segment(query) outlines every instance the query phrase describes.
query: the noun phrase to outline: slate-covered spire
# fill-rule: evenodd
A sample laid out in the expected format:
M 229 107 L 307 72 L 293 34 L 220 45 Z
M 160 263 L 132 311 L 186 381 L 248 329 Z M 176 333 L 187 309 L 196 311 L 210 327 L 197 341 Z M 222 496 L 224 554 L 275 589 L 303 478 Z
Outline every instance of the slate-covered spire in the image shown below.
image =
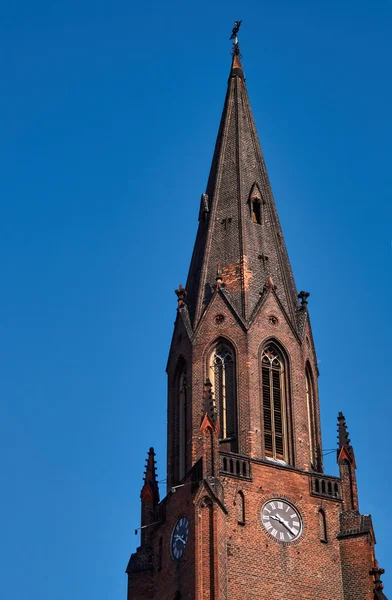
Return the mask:
M 196 325 L 214 292 L 217 268 L 220 264 L 222 279 L 221 288 L 237 313 L 243 320 L 249 320 L 262 293 L 264 284 L 271 278 L 276 286 L 276 293 L 294 326 L 295 314 L 298 307 L 297 292 L 273 197 L 266 168 L 250 106 L 237 39 L 234 46 L 226 96 L 206 191 L 202 196 L 199 217 L 199 226 L 186 287 L 188 293 L 187 301 L 192 323 Z

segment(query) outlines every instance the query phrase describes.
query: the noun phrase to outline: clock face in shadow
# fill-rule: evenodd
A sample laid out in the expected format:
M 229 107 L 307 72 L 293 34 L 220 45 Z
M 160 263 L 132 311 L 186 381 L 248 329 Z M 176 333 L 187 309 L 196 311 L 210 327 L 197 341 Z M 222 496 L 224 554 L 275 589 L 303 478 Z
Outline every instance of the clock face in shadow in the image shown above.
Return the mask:
M 297 509 L 290 503 L 282 499 L 274 498 L 265 503 L 261 512 L 261 519 L 264 527 L 268 533 L 278 541 L 289 543 L 298 539 L 302 533 L 303 527 L 301 516 Z
M 182 557 L 186 547 L 188 541 L 189 535 L 189 521 L 186 516 L 182 516 L 177 522 L 172 532 L 171 537 L 171 542 L 170 547 L 171 551 L 171 555 L 174 560 L 178 560 Z

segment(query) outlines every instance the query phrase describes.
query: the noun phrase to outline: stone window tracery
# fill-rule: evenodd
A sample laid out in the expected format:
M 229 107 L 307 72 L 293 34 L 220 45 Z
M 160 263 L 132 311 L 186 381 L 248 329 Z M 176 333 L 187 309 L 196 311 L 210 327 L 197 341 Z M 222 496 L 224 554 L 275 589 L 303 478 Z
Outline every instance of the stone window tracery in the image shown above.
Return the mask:
M 221 439 L 231 441 L 232 450 L 235 450 L 236 430 L 236 391 L 235 368 L 235 357 L 234 350 L 227 343 L 219 342 L 213 351 L 210 358 L 210 376 L 217 408 L 220 426 L 220 435 Z
M 287 461 L 287 437 L 286 414 L 286 380 L 285 365 L 281 353 L 275 344 L 270 343 L 265 346 L 262 355 L 262 393 L 264 436 L 264 447 L 265 455 L 270 458 L 283 460 Z

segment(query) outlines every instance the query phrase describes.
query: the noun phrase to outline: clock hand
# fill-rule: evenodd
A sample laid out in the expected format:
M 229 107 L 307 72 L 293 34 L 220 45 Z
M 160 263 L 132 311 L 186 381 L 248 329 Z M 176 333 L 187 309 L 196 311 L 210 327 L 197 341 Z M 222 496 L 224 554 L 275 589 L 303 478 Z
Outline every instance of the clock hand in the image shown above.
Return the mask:
M 182 539 L 184 538 L 178 535 L 175 535 L 175 539 L 179 540 L 185 545 L 186 543 L 184 539 Z
M 275 520 L 279 521 L 279 522 L 284 524 L 285 522 L 280 515 L 276 514 L 278 515 L 271 515 L 270 518 Z
M 293 530 L 290 526 L 288 522 L 289 521 L 284 520 L 280 515 L 277 515 L 277 520 L 283 524 L 288 530 L 292 535 L 296 535 Z
M 270 519 L 278 520 L 277 521 L 284 525 L 284 526 L 292 535 L 296 535 L 295 534 L 289 525 L 287 521 L 286 521 L 280 517 L 280 515 L 272 515 L 271 514 Z

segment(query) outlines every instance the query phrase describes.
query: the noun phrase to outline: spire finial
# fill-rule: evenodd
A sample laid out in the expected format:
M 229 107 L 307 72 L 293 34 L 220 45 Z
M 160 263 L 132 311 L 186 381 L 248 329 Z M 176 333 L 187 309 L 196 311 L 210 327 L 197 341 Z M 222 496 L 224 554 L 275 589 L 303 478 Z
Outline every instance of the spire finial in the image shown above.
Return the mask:
M 263 289 L 265 292 L 274 291 L 278 288 L 277 287 L 273 282 L 273 281 L 271 277 L 269 277 L 267 281 L 264 285 Z
M 351 445 L 351 440 L 349 439 L 349 435 L 345 418 L 342 412 L 339 412 L 338 417 L 338 456 L 339 458 L 340 451 L 344 446 L 353 460 L 354 457 L 353 449 Z
M 157 476 L 156 469 L 156 465 L 154 448 L 152 446 L 149 450 L 148 455 L 146 462 L 144 476 L 144 484 L 142 489 L 141 494 L 142 501 L 146 501 L 148 502 L 152 500 L 154 506 L 159 503 L 159 492 Z
M 305 311 L 308 303 L 308 300 L 307 300 L 310 294 L 310 293 L 305 291 L 301 291 L 298 295 L 298 297 L 301 301 L 301 309 Z
M 233 44 L 232 53 L 233 56 L 240 56 L 239 44 L 237 35 L 241 25 L 242 21 L 243 20 L 236 20 L 234 23 L 234 28 L 233 26 L 231 37 L 228 39 L 233 40 L 234 40 Z
M 148 458 L 146 460 L 146 470 L 145 472 L 144 481 L 150 483 L 155 482 L 157 481 L 156 474 L 156 465 L 154 448 L 150 447 L 148 454 Z
M 186 304 L 187 290 L 180 284 L 178 289 L 174 291 L 177 296 L 178 306 L 179 310 L 180 309 Z
M 379 596 L 378 592 L 382 592 L 384 585 L 383 585 L 380 577 L 385 573 L 385 569 L 379 568 L 378 560 L 375 560 L 374 565 L 374 566 L 369 572 L 370 575 L 373 576 L 374 580 L 374 590 L 377 595 L 374 597 L 381 598 L 385 598 L 384 594 L 380 595 Z

